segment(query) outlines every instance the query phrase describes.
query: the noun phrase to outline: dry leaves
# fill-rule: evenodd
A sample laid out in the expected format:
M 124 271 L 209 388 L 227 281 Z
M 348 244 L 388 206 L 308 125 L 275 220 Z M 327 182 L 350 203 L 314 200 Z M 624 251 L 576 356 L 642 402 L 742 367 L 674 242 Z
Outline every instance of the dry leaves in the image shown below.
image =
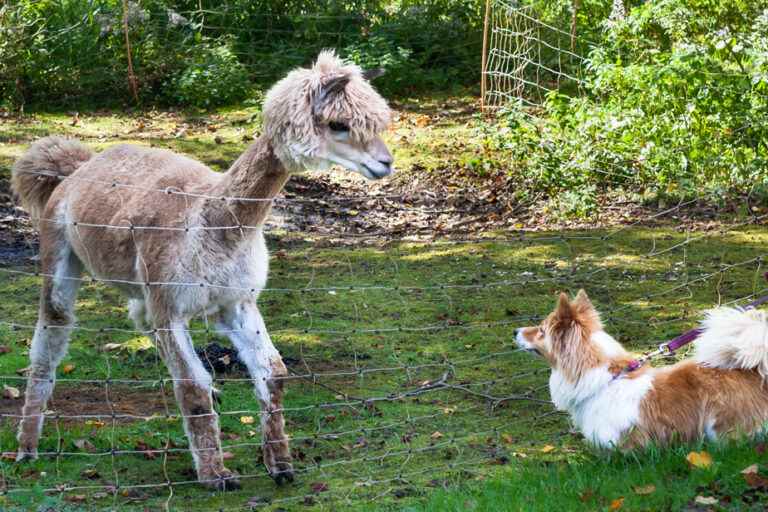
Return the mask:
M 699 495 L 694 500 L 695 504 L 706 505 L 715 505 L 719 503 L 718 499 L 714 497 L 707 497 Z
M 768 489 L 768 478 L 765 477 L 759 474 L 759 469 L 758 464 L 754 464 L 741 471 L 742 476 L 743 475 L 746 482 L 750 487 L 757 489 Z
M 0 345 L 0 354 L 5 354 L 11 352 L 11 348 L 9 346 L 5 345 Z
M 443 435 L 441 432 L 437 431 L 436 431 L 432 433 L 430 437 L 435 440 L 439 439 L 443 437 Z
M 619 497 L 621 498 L 614 499 L 611 503 L 610 507 L 609 508 L 610 511 L 615 511 L 620 509 L 623 505 L 625 498 L 623 497 Z
M 655 492 L 656 488 L 654 484 L 648 484 L 650 485 L 642 486 L 635 486 L 633 489 L 636 495 L 649 495 Z
M 8 399 L 18 399 L 21 395 L 20 390 L 14 387 L 6 385 L 3 385 L 3 389 L 2 396 Z
M 540 451 L 543 453 L 549 453 L 555 450 L 556 448 L 555 446 L 549 445 L 544 445 L 546 446 L 542 447 Z
M 712 464 L 712 459 L 710 455 L 705 450 L 700 452 L 691 452 L 687 455 L 686 459 L 692 467 L 704 469 L 709 468 Z
M 252 416 L 241 416 L 240 418 L 240 422 L 243 424 L 249 425 L 254 423 L 255 421 L 254 417 Z
M 87 439 L 78 439 L 72 442 L 78 449 L 91 453 L 95 453 L 96 449 L 94 445 Z
M 72 373 L 75 369 L 75 365 L 70 363 L 63 366 L 62 371 L 63 374 L 68 374 Z

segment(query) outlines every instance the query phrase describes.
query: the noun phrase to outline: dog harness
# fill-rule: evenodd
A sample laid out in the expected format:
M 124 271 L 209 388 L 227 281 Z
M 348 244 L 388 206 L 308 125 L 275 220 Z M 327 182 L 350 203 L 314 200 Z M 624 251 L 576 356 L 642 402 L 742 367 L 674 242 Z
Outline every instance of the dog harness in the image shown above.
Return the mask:
M 627 365 L 615 378 L 617 378 L 624 374 L 632 372 L 640 368 L 649 360 L 660 355 L 673 355 L 679 349 L 690 343 L 699 337 L 703 331 L 701 328 L 695 328 L 684 333 L 674 338 L 668 342 L 660 344 L 656 350 L 646 354 L 639 358 L 631 360 Z M 761 297 L 746 305 L 740 308 L 744 311 L 750 310 L 768 302 L 768 295 Z M 765 277 L 768 278 L 768 273 Z

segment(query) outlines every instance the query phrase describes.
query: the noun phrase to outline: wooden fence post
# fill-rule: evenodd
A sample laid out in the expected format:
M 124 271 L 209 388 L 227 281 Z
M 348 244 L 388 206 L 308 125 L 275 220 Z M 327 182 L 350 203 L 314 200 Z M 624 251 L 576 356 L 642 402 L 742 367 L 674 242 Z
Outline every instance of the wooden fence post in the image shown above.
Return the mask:
M 139 104 L 138 87 L 132 61 L 132 55 L 129 35 L 128 12 L 128 0 L 123 0 L 123 25 L 125 40 L 127 58 L 128 68 L 128 79 L 132 94 L 136 103 Z
M 488 34 L 490 13 L 491 0 L 486 0 L 483 34 L 482 59 L 481 60 L 481 110 L 485 110 L 485 99 L 487 87 L 486 77 L 487 57 Z

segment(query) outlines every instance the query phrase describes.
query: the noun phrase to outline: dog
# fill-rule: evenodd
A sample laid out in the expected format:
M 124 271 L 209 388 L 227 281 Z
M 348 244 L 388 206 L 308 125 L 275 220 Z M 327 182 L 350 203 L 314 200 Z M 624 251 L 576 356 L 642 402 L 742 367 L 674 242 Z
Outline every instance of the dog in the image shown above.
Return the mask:
M 705 438 L 712 439 L 758 434 L 768 428 L 768 325 L 765 311 L 721 308 L 708 311 L 702 323 L 702 333 L 695 343 L 694 356 L 673 365 L 657 368 L 641 364 L 604 330 L 599 314 L 582 289 L 573 301 L 564 293 L 560 294 L 555 310 L 538 326 L 520 328 L 515 331 L 516 342 L 521 348 L 544 358 L 552 368 L 549 384 L 552 401 L 559 410 L 567 411 L 587 441 L 597 447 L 627 450 L 652 444 L 663 446 L 675 442 L 690 442 Z

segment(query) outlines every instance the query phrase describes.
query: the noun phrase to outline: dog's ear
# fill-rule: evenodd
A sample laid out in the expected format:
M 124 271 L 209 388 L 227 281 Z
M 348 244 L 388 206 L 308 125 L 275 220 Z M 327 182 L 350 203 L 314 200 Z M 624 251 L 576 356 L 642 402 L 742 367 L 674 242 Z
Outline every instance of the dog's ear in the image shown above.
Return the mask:
M 573 320 L 573 310 L 571 305 L 570 300 L 567 294 L 562 291 L 559 296 L 557 305 L 555 311 L 555 316 L 558 321 L 568 324 Z
M 585 290 L 584 289 L 580 289 L 573 303 L 574 306 L 580 311 L 585 311 L 585 312 L 594 308 Z
M 578 320 L 586 327 L 593 331 L 602 328 L 599 315 L 584 289 L 580 289 L 572 305 Z

